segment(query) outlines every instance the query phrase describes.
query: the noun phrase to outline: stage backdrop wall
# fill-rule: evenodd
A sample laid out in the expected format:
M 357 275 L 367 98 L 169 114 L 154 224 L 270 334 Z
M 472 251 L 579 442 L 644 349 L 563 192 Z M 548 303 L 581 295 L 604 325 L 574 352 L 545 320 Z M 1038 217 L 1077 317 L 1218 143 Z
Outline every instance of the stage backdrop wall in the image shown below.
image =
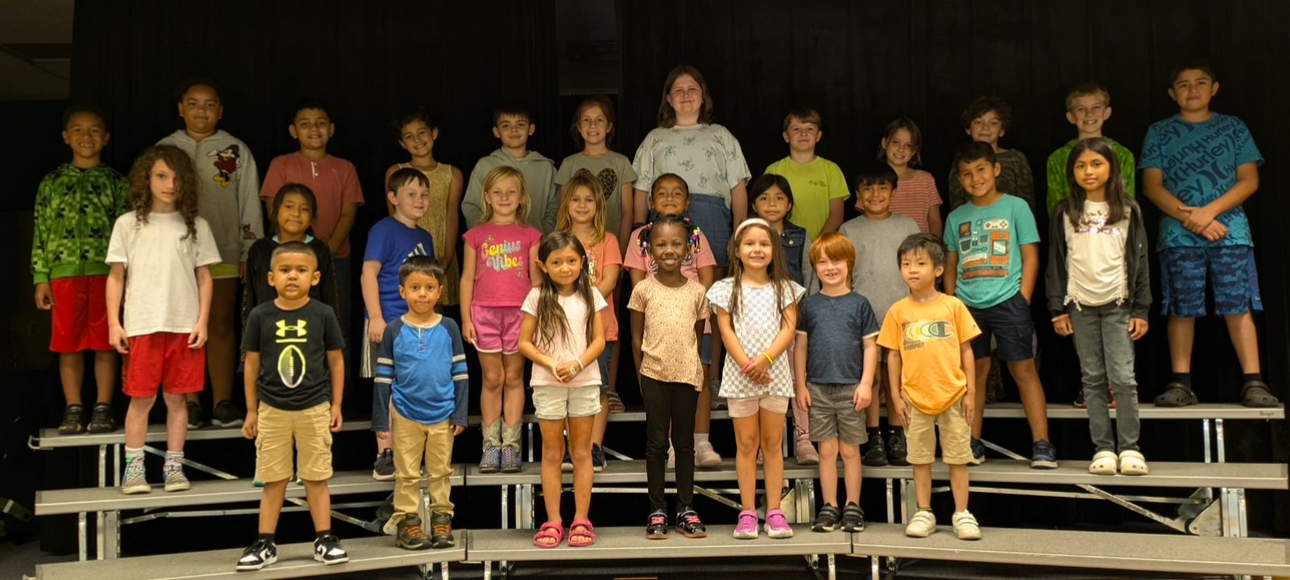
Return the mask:
M 718 121 L 739 139 L 754 176 L 788 152 L 781 135 L 783 116 L 795 106 L 812 106 L 822 114 L 824 135 L 817 152 L 841 165 L 848 177 L 875 157 L 884 126 L 897 116 L 913 117 L 924 133 L 923 167 L 935 175 L 944 198 L 953 150 L 967 139 L 959 119 L 963 106 L 981 93 L 1005 96 L 1014 107 L 1014 123 L 1001 145 L 1022 150 L 1030 160 L 1042 200 L 1047 155 L 1077 134 L 1064 117 L 1064 94 L 1075 83 L 1093 79 L 1110 88 L 1113 111 L 1104 132 L 1138 153 L 1149 124 L 1178 111 L 1166 94 L 1168 70 L 1185 57 L 1210 57 L 1222 85 L 1212 108 L 1244 119 L 1267 161 L 1260 171 L 1260 189 L 1246 205 L 1253 229 L 1265 312 L 1258 317 L 1265 374 L 1283 401 L 1290 392 L 1290 310 L 1284 193 L 1290 186 L 1290 116 L 1284 110 L 1290 86 L 1281 64 L 1290 61 L 1290 47 L 1280 32 L 1290 25 L 1290 4 L 1273 0 L 1066 1 L 994 0 L 922 0 L 882 2 L 747 0 L 734 9 L 722 0 L 618 0 L 623 66 L 620 126 L 623 144 L 637 144 L 655 124 L 665 76 L 678 63 L 695 64 L 706 76 Z M 1203 401 L 1238 400 L 1240 371 L 1220 320 L 1199 323 L 1193 377 Z M 1034 310 L 1042 348 L 1041 367 L 1050 401 L 1069 402 L 1079 387 L 1079 368 L 1070 341 L 1054 337 L 1042 304 Z M 1150 401 L 1159 391 L 1169 371 L 1165 321 L 1154 307 L 1150 333 L 1137 347 L 1141 400 Z M 1246 424 L 1229 442 L 1229 450 L 1245 461 L 1287 461 L 1284 424 Z M 1199 437 L 1171 438 L 1176 425 L 1156 429 L 1162 439 L 1146 440 L 1148 456 L 1200 460 Z M 1088 444 L 1085 425 L 1068 425 L 1056 435 L 1069 442 L 1063 451 L 1075 452 Z M 1290 531 L 1286 494 L 1277 496 L 1280 532 Z M 1153 235 L 1159 213 L 1145 202 Z M 1153 263 L 1153 288 L 1159 305 L 1158 264 Z M 1251 511 L 1270 525 L 1272 509 Z M 1037 216 L 1046 238 L 1046 217 Z

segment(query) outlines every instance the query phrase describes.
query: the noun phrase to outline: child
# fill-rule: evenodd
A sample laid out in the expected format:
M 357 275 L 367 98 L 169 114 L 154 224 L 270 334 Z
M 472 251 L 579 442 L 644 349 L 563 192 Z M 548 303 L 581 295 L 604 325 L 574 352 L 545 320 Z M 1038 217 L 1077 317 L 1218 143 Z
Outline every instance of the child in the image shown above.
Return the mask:
M 842 531 L 863 532 L 865 524 L 859 502 L 862 472 L 859 449 L 866 439 L 863 409 L 871 405 L 878 351 L 875 341 L 880 329 L 868 300 L 852 290 L 852 272 L 855 262 L 855 249 L 846 237 L 836 233 L 825 233 L 817 241 L 809 256 L 822 284 L 821 292 L 802 299 L 797 329 L 794 361 L 797 408 L 809 412 L 811 438 L 820 444 L 820 480 L 824 503 L 811 528 L 818 532 L 832 532 L 840 521 Z M 839 513 L 837 497 L 837 460 L 840 453 L 843 461 L 846 497 L 845 508 Z
M 577 106 L 570 132 L 581 151 L 563 159 L 555 178 L 562 199 L 567 192 L 569 182 L 573 177 L 581 175 L 595 179 L 602 185 L 606 231 L 614 235 L 620 244 L 620 254 L 628 249 L 626 244 L 635 221 L 644 221 L 645 215 L 634 215 L 633 184 L 637 177 L 630 160 L 623 155 L 610 149 L 615 132 L 615 114 L 613 104 L 607 96 L 595 95 L 585 99 Z
M 396 213 L 379 221 L 370 229 L 362 269 L 361 288 L 366 314 L 360 376 L 371 379 L 376 376 L 380 347 L 387 325 L 407 313 L 407 303 L 399 293 L 399 269 L 407 258 L 414 256 L 435 257 L 432 235 L 416 225 L 428 208 L 428 179 L 419 171 L 411 168 L 397 170 L 388 181 L 387 202 L 394 206 Z M 377 456 L 372 477 L 379 481 L 395 480 L 395 466 L 389 430 L 390 391 L 387 383 L 376 381 L 373 386 L 372 430 L 376 433 Z
M 199 393 L 204 387 L 205 348 L 212 290 L 210 266 L 222 259 L 208 223 L 198 215 L 198 178 L 190 158 L 179 148 L 160 144 L 146 149 L 130 171 L 130 210 L 115 221 L 105 260 L 110 269 L 105 291 L 110 343 L 124 358 L 123 392 L 132 399 L 126 417 L 125 466 L 121 489 L 124 494 L 150 493 L 144 466 L 144 449 L 149 413 L 162 386 L 167 410 L 167 450 L 163 473 L 166 492 L 189 490 L 190 485 L 181 468 L 188 421 L 185 395 Z M 124 325 L 121 315 L 123 293 L 125 305 Z
M 244 276 L 247 255 L 253 242 L 263 236 L 262 214 L 257 198 L 260 192 L 258 174 L 254 158 L 246 144 L 218 128 L 223 112 L 222 101 L 215 83 L 205 78 L 191 78 L 181 83 L 177 92 L 178 111 L 186 127 L 160 140 L 157 144 L 177 146 L 189 156 L 197 173 L 197 201 L 199 215 L 207 221 L 218 246 L 220 261 L 209 269 L 213 280 L 207 361 L 212 390 L 211 424 L 217 427 L 235 427 L 242 424 L 243 414 L 232 400 L 238 352 L 234 334 L 236 320 L 235 306 L 239 280 Z M 188 396 L 188 422 L 190 429 L 204 425 L 204 413 L 194 392 Z
M 889 123 L 884 132 L 878 153 L 878 161 L 884 163 L 894 171 L 898 181 L 892 184 L 892 189 L 900 189 L 900 196 L 890 199 L 891 213 L 911 218 L 922 233 L 930 233 L 939 238 L 943 233 L 943 220 L 941 214 L 942 201 L 933 177 L 926 171 L 916 169 L 921 163 L 922 136 L 919 128 L 910 118 L 899 118 Z M 893 241 L 893 248 L 901 242 L 905 236 L 900 236 Z M 892 252 L 881 253 L 884 261 Z M 900 287 L 903 295 L 904 285 L 900 282 Z
M 818 290 L 819 286 L 810 257 L 811 249 L 811 238 L 806 230 L 788 221 L 790 216 L 796 219 L 796 206 L 793 192 L 787 177 L 768 173 L 757 178 L 749 189 L 749 205 L 756 217 L 766 220 L 777 232 L 782 243 L 788 272 L 793 281 L 807 289 L 808 294 Z M 805 410 L 793 405 L 795 440 L 795 458 L 801 465 L 815 465 L 821 458 L 812 444 L 809 431 L 809 419 Z
M 376 381 L 389 385 L 392 403 L 391 418 L 397 482 L 394 497 L 394 514 L 386 525 L 396 529 L 396 545 L 404 549 L 447 548 L 456 545 L 451 529 L 454 506 L 450 499 L 451 458 L 454 438 L 463 432 L 467 424 L 468 378 L 463 345 L 459 329 L 454 321 L 434 312 L 443 288 L 440 282 L 446 275 L 437 262 L 427 256 L 411 256 L 399 267 L 399 294 L 407 302 L 408 312 L 385 327 Z M 428 478 L 427 489 L 430 500 L 431 537 L 427 539 L 419 516 L 422 458 Z
M 716 263 L 715 256 L 704 233 L 687 219 L 683 219 L 690 231 L 689 241 L 692 251 L 683 258 L 680 268 L 685 277 L 702 285 L 706 291 L 714 283 Z M 682 218 L 689 209 L 690 200 L 687 183 L 680 176 L 673 174 L 664 174 L 654 180 L 651 198 L 653 214 L 658 218 L 667 217 Z M 694 445 L 695 463 L 701 467 L 714 467 L 721 464 L 722 459 L 709 440 L 712 392 L 708 387 L 700 390 L 694 425 L 695 441 Z M 648 236 L 643 235 L 644 227 L 638 227 L 632 232 L 623 261 L 634 286 L 640 284 L 648 276 L 655 276 L 658 270 L 658 265 L 650 254 L 643 250 L 642 241 L 648 242 Z M 700 357 L 706 369 L 710 372 L 711 329 L 709 324 L 705 324 Z M 675 465 L 674 448 L 669 453 L 669 466 Z M 708 374 L 703 385 L 708 385 Z
M 587 174 L 578 174 L 569 179 L 564 186 L 556 231 L 571 233 L 582 243 L 588 262 L 588 272 L 591 284 L 606 302 L 612 300 L 622 266 L 619 242 L 615 235 L 606 231 L 607 207 L 607 196 L 598 180 Z M 606 461 L 603 446 L 609 411 L 609 385 L 612 353 L 619 338 L 619 326 L 614 307 L 609 307 L 602 312 L 606 345 L 597 362 L 602 380 L 601 412 L 596 415 L 591 438 L 592 444 L 591 453 L 593 470 L 598 473 L 604 469 Z
M 1089 472 L 1094 474 L 1113 475 L 1118 471 L 1126 475 L 1144 475 L 1148 470 L 1138 446 L 1139 427 L 1137 385 L 1134 376 L 1134 343 L 1148 331 L 1147 315 L 1151 300 L 1146 234 L 1141 209 L 1127 196 L 1126 185 L 1120 174 L 1121 165 L 1108 139 L 1094 138 L 1079 141 L 1070 153 L 1067 172 L 1071 196 L 1062 202 L 1052 217 L 1050 254 L 1046 282 L 1048 302 L 1056 334 L 1075 337 L 1075 346 L 1080 359 L 1091 434 L 1096 450 Z M 1115 438 L 1111 430 L 1106 387 L 1110 384 L 1117 402 L 1117 421 L 1120 454 L 1116 455 Z
M 579 174 L 601 182 L 604 194 L 605 231 L 612 233 L 619 244 L 619 256 L 628 251 L 627 243 L 634 223 L 647 218 L 634 214 L 633 184 L 637 177 L 629 159 L 609 148 L 615 133 L 616 118 L 612 101 L 605 95 L 596 95 L 584 99 L 576 109 L 571 130 L 575 144 L 581 144 L 583 150 L 564 159 L 556 175 L 555 181 L 563 196 L 571 179 Z M 608 413 L 622 413 L 625 409 L 616 389 L 616 379 L 619 356 L 619 342 L 607 348 L 610 355 L 607 377 L 608 387 L 607 405 Z M 614 306 L 618 301 L 606 296 L 612 307 L 605 314 L 616 318 Z
M 646 455 L 647 483 L 651 508 L 646 531 L 648 539 L 665 539 L 668 525 L 664 492 L 668 442 L 676 451 L 676 530 L 687 538 L 706 538 L 706 529 L 693 509 L 694 467 L 694 421 L 700 393 L 703 389 L 706 365 L 702 365 L 699 354 L 705 324 L 710 314 L 704 286 L 683 274 L 683 264 L 692 259 L 691 231 L 686 222 L 675 216 L 663 216 L 649 226 L 642 246 L 656 266 L 655 274 L 635 285 L 628 305 L 632 318 L 633 356 L 640 374 L 641 393 L 646 407 L 647 431 Z
M 84 350 L 94 351 L 94 373 L 98 392 L 87 431 L 100 434 L 116 429 L 111 403 L 116 377 L 118 360 L 108 339 L 105 289 L 109 267 L 104 263 L 112 222 L 124 212 L 130 185 L 123 175 L 101 162 L 100 153 L 111 137 L 102 113 L 93 106 L 73 105 L 62 116 L 62 137 L 73 153 L 72 161 L 59 166 L 41 181 L 36 200 L 31 262 L 37 309 L 52 310 L 51 352 L 59 353 L 60 377 L 66 404 L 58 433 L 77 434 L 87 429 L 82 393 L 85 370 Z
M 287 183 L 280 188 L 269 209 L 277 225 L 276 234 L 256 241 L 248 252 L 247 267 L 247 279 L 244 287 L 242 324 L 244 331 L 251 311 L 259 305 L 273 301 L 278 295 L 269 276 L 272 270 L 272 257 L 276 249 L 285 243 L 298 242 L 307 244 L 313 251 L 320 280 L 308 289 L 309 297 L 335 309 L 339 318 L 339 302 L 336 278 L 330 246 L 322 239 L 309 234 L 310 228 L 315 222 L 316 196 L 310 188 L 298 183 Z M 342 324 L 342 337 L 345 337 Z
M 323 278 L 318 286 L 324 289 L 335 288 L 336 299 L 329 299 L 326 290 L 322 296 L 311 295 L 336 309 L 345 341 L 350 344 L 350 313 L 352 305 L 352 267 L 350 237 L 359 206 L 364 204 L 363 192 L 354 166 L 351 162 L 330 155 L 326 148 L 336 129 L 326 105 L 317 99 L 307 98 L 296 103 L 288 130 L 299 145 L 299 151 L 273 158 L 259 193 L 268 211 L 271 222 L 281 224 L 275 213 L 276 199 L 284 185 L 291 183 L 306 185 L 316 198 L 311 207 L 313 215 L 312 236 L 321 243 L 313 245 L 316 253 L 325 244 L 329 254 L 319 254 L 319 268 Z M 253 283 L 263 281 L 261 276 L 247 278 Z M 243 309 L 248 311 L 259 302 L 247 306 L 244 302 Z M 268 293 L 261 300 L 271 299 L 273 295 Z
M 429 232 L 435 240 L 435 254 L 441 261 L 446 276 L 441 280 L 439 306 L 452 306 L 458 303 L 460 275 L 456 257 L 456 243 L 459 233 L 459 209 L 461 205 L 464 180 L 460 169 L 436 160 L 432 151 L 439 136 L 439 129 L 432 117 L 423 108 L 418 108 L 395 121 L 394 128 L 399 145 L 412 156 L 409 162 L 392 165 L 386 172 L 386 182 L 399 169 L 410 167 L 423 172 L 429 182 L 430 199 L 427 211 L 418 222 L 419 226 Z M 393 206 L 388 210 L 393 215 Z
M 293 443 L 299 459 L 297 472 L 305 488 L 310 514 L 315 528 L 314 559 L 328 565 L 344 563 L 350 558 L 332 531 L 328 482 L 332 474 L 331 434 L 340 431 L 343 421 L 341 409 L 345 381 L 343 351 L 344 339 L 333 307 L 311 299 L 310 292 L 321 281 L 313 248 L 300 241 L 290 241 L 273 249 L 268 280 L 279 296 L 252 309 L 243 336 L 245 392 L 248 411 L 242 429 L 243 437 L 256 440 L 256 481 L 265 482 L 259 510 L 259 538 L 244 551 L 235 568 L 239 571 L 259 570 L 278 561 L 274 535 L 292 474 Z
M 587 520 L 592 486 L 591 435 L 595 415 L 600 412 L 602 379 L 597 361 L 605 346 L 602 312 L 608 304 L 591 284 L 582 243 L 574 235 L 564 232 L 555 232 L 544 237 L 538 250 L 538 262 L 544 275 L 541 286 L 530 290 L 522 306 L 523 317 L 519 347 L 522 354 L 534 363 L 532 379 L 533 401 L 543 440 L 541 476 L 548 520 L 534 537 L 534 544 L 540 548 L 558 548 L 564 535 L 560 510 L 562 487 L 561 462 L 565 449 L 563 433 L 567 419 L 574 476 L 575 517 L 569 529 L 569 547 L 586 547 L 594 544 L 594 526 Z
M 479 160 L 472 171 L 469 184 L 460 207 L 469 228 L 488 222 L 486 215 L 487 200 L 482 197 L 487 190 L 483 183 L 493 170 L 503 166 L 515 169 L 522 173 L 522 180 L 528 194 L 528 214 L 522 219 L 543 233 L 554 231 L 558 213 L 559 195 L 554 183 L 555 168 L 553 161 L 537 152 L 527 149 L 528 139 L 535 133 L 536 127 L 526 106 L 514 104 L 500 106 L 494 113 L 492 134 L 502 142 L 502 146 L 489 156 Z
M 742 223 L 747 216 L 746 184 L 751 175 L 738 141 L 724 126 L 713 123 L 714 105 L 703 75 L 691 65 L 679 65 L 670 72 L 665 82 L 658 117 L 658 126 L 647 135 L 637 150 L 633 166 L 639 178 L 636 186 L 634 215 L 644 217 L 654 180 L 667 173 L 676 173 L 692 188 L 690 218 L 709 238 L 717 252 L 718 277 L 723 276 L 726 266 L 726 252 L 733 224 Z
M 926 537 L 935 531 L 935 517 L 931 509 L 931 468 L 937 443 L 935 430 L 939 427 L 942 461 L 948 465 L 956 510 L 951 521 L 959 539 L 976 540 L 982 537 L 976 518 L 967 509 L 969 490 L 968 464 L 972 459 L 970 423 L 976 414 L 973 350 L 970 341 L 982 333 L 968 309 L 959 299 L 936 291 L 935 280 L 943 274 L 946 264 L 946 247 L 934 236 L 919 233 L 908 237 L 902 242 L 897 255 L 903 279 L 910 290 L 909 295 L 892 305 L 883 322 L 877 344 L 887 349 L 893 408 L 908 427 L 909 461 L 913 466 L 918 511 L 910 520 L 905 533 L 911 537 Z
M 959 169 L 958 180 L 972 202 L 951 211 L 943 238 L 949 250 L 944 276 L 945 293 L 956 296 L 966 305 L 982 332 L 972 341 L 977 385 L 985 384 L 991 364 L 991 335 L 998 340 L 998 358 L 1006 363 L 1018 386 L 1033 439 L 1031 468 L 1056 469 L 1056 448 L 1048 440 L 1045 396 L 1034 361 L 1033 324 L 1029 308 L 1039 267 L 1038 245 L 1039 237 L 1032 214 L 1021 199 L 998 191 L 995 182 L 1002 168 L 988 143 L 978 141 L 961 147 L 956 154 L 953 165 Z M 984 445 L 981 441 L 982 419 L 979 413 L 972 422 L 972 464 L 984 462 Z M 985 389 L 976 389 L 973 408 L 984 409 Z
M 1068 160 L 1077 143 L 1085 139 L 1103 138 L 1102 126 L 1111 115 L 1109 92 L 1098 83 L 1086 82 L 1075 86 L 1066 96 L 1065 103 L 1067 109 L 1066 118 L 1077 130 L 1077 137 L 1049 156 L 1047 163 L 1047 212 L 1050 216 L 1072 192 L 1067 171 Z M 1135 196 L 1136 173 L 1133 153 L 1113 139 L 1105 138 L 1113 149 L 1120 165 L 1119 173 L 1125 182 L 1125 191 L 1131 199 Z
M 793 340 L 797 322 L 797 305 L 805 290 L 789 277 L 778 233 L 765 220 L 754 218 L 743 222 L 735 232 L 730 248 L 731 276 L 715 283 L 706 295 L 716 312 L 722 339 L 727 350 L 720 392 L 728 400 L 730 416 L 733 420 L 737 445 L 736 469 L 742 505 L 734 535 L 735 539 L 756 539 L 758 532 L 756 508 L 756 459 L 759 449 L 762 454 L 767 507 L 765 529 L 770 538 L 789 538 L 793 532 L 780 508 L 783 465 L 781 446 L 784 416 L 794 389 L 791 365 L 785 354 Z
M 962 119 L 965 132 L 974 142 L 983 142 L 990 146 L 1001 168 L 997 181 L 998 190 L 1024 200 L 1030 209 L 1034 211 L 1034 184 L 1032 172 L 1026 157 L 1020 150 L 1004 150 L 999 145 L 999 141 L 1010 127 L 1012 122 L 1012 108 L 1003 98 L 987 95 L 976 98 L 963 110 Z M 948 177 L 951 207 L 955 209 L 969 201 L 969 197 L 959 179 L 957 166 Z
M 1209 65 L 1202 62 L 1191 62 L 1172 72 L 1168 94 L 1179 104 L 1179 114 L 1153 124 L 1144 141 L 1142 160 L 1145 194 L 1162 212 L 1159 242 L 1164 292 L 1164 310 L 1168 315 L 1173 377 L 1155 401 L 1156 405 L 1173 407 L 1197 404 L 1191 385 L 1191 358 L 1196 318 L 1206 316 L 1206 275 L 1211 280 L 1215 313 L 1224 317 L 1243 372 L 1242 403 L 1249 407 L 1276 407 L 1279 403 L 1261 377 L 1257 332 L 1251 312 L 1262 310 L 1249 223 L 1242 205 L 1258 188 L 1258 167 L 1264 160 L 1242 120 L 1211 111 L 1208 105 L 1220 86 Z
M 480 403 L 484 443 L 480 467 L 481 472 L 518 472 L 520 468 L 520 433 L 524 407 L 524 357 L 519 354 L 520 329 L 523 318 L 520 309 L 530 290 L 542 282 L 537 257 L 541 233 L 526 222 L 530 205 L 523 174 L 513 167 L 503 165 L 494 169 L 484 178 L 482 191 L 486 202 L 480 223 L 466 232 L 460 300 L 463 338 L 476 347 L 483 376 Z
M 857 207 L 863 214 L 844 223 L 838 231 L 852 242 L 856 256 L 855 267 L 850 270 L 853 290 L 867 298 L 877 319 L 884 319 L 891 305 L 908 294 L 908 289 L 900 275 L 899 265 L 890 262 L 904 239 L 920 231 L 914 220 L 907 216 L 894 213 L 895 199 L 907 193 L 898 186 L 897 172 L 888 164 L 875 164 L 857 174 Z M 902 417 L 892 411 L 893 392 L 887 391 L 889 437 L 885 442 L 880 427 L 879 404 L 870 405 L 866 411 L 867 441 L 864 445 L 862 460 L 865 466 L 908 465 Z M 875 372 L 875 385 L 885 389 L 886 356 L 880 351 Z
M 784 120 L 783 140 L 790 146 L 789 156 L 769 165 L 763 173 L 784 176 L 797 194 L 793 215 L 794 223 L 804 228 L 810 240 L 815 240 L 824 232 L 836 232 L 844 217 L 844 201 L 850 195 L 844 176 L 837 164 L 816 155 L 815 148 L 823 136 L 821 118 L 818 112 L 808 107 L 791 111 Z

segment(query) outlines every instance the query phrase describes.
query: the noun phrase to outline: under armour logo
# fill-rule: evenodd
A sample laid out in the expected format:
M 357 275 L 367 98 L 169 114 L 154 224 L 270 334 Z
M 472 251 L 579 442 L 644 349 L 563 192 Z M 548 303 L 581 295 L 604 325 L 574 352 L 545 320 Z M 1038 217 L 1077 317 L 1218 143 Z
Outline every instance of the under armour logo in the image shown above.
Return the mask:
M 275 341 L 280 344 L 287 343 L 303 343 L 307 341 L 306 337 L 307 333 L 305 320 L 297 320 L 297 324 L 293 326 L 288 324 L 283 320 L 276 321 L 277 330 L 275 335 L 281 339 Z M 296 338 L 286 338 L 288 331 L 295 333 Z

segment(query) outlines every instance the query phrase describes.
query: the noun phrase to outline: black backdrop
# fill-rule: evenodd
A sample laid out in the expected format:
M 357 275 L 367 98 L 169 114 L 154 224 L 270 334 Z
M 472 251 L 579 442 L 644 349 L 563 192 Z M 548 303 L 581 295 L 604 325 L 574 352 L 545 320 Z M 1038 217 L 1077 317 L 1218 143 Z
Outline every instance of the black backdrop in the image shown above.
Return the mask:
M 1266 374 L 1284 400 L 1290 381 L 1286 243 L 1277 236 L 1290 147 L 1277 138 L 1290 131 L 1290 116 L 1281 112 L 1290 84 L 1278 65 L 1290 61 L 1290 47 L 1277 34 L 1290 24 L 1290 5 L 1276 0 L 1139 2 L 1006 0 L 878 2 L 778 2 L 750 0 L 737 4 L 716 0 L 617 0 L 623 60 L 618 143 L 628 156 L 654 123 L 663 77 L 677 62 L 695 63 L 707 76 L 719 119 L 740 139 L 754 174 L 786 153 L 779 133 L 784 113 L 794 106 L 809 105 L 823 113 L 825 135 L 819 153 L 840 163 L 848 174 L 873 158 L 882 127 L 895 116 L 912 116 L 924 130 L 924 164 L 943 190 L 952 148 L 965 140 L 957 118 L 965 102 L 987 91 L 1010 99 L 1016 120 L 1003 145 L 1024 150 L 1041 180 L 1045 156 L 1075 134 L 1063 116 L 1062 97 L 1072 84 L 1093 78 L 1109 86 L 1115 111 L 1104 131 L 1136 152 L 1149 124 L 1176 111 L 1164 92 L 1168 68 L 1185 56 L 1211 56 L 1222 85 L 1214 107 L 1245 119 L 1268 162 L 1261 170 L 1261 189 L 1249 203 L 1267 313 L 1257 317 Z M 220 84 L 226 111 L 221 127 L 249 143 L 263 172 L 272 157 L 295 149 L 285 128 L 295 99 L 309 94 L 329 101 L 337 131 L 330 150 L 356 164 L 368 200 L 354 232 L 360 247 L 367 227 L 385 213 L 379 195 L 384 167 L 406 158 L 386 127 L 390 117 L 417 104 L 426 105 L 442 122 L 436 157 L 469 171 L 475 160 L 497 146 L 489 130 L 491 110 L 502 100 L 524 100 L 533 107 L 539 131 L 530 145 L 557 160 L 565 154 L 556 67 L 553 1 L 491 0 L 468 2 L 271 2 L 172 3 L 156 1 L 81 2 L 76 5 L 72 98 L 99 103 L 113 119 L 114 143 L 104 152 L 108 162 L 124 171 L 139 150 L 180 126 L 172 96 L 174 82 L 189 75 L 208 75 Z M 1195 378 L 1204 400 L 1233 399 L 1239 371 L 1220 322 L 1199 324 Z M 1229 425 L 1229 452 L 1234 460 L 1287 462 L 1283 424 Z M 1079 385 L 1073 349 L 1040 323 L 1046 387 L 1052 401 L 1066 401 Z M 1145 445 L 1153 460 L 1198 460 L 1201 452 L 1199 429 L 1190 426 L 1147 424 Z M 1168 367 L 1163 318 L 1155 316 L 1151 333 L 1138 348 L 1142 398 L 1151 399 Z M 1286 494 L 1251 494 L 1251 515 L 1256 529 L 1287 533 Z M 1084 425 L 1067 422 L 1054 432 L 1065 459 L 1081 461 L 1089 450 Z M 1052 515 L 1017 514 L 1035 503 L 1019 502 L 1012 518 L 1033 521 L 1078 520 L 1085 501 Z M 991 427 L 1003 439 L 1027 440 L 1019 422 Z M 999 510 L 1002 502 L 975 496 Z M 51 167 L 62 159 L 32 160 Z

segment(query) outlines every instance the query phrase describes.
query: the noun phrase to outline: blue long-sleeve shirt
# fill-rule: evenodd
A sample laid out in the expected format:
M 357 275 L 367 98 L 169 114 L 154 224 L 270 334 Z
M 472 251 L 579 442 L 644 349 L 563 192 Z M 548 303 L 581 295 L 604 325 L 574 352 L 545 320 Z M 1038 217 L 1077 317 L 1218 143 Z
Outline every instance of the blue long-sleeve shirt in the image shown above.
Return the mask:
M 468 376 L 461 333 L 455 321 L 445 317 L 433 325 L 420 327 L 407 322 L 402 316 L 386 327 L 378 356 L 375 380 L 379 391 L 389 392 L 389 398 L 374 405 L 374 429 L 377 422 L 376 409 L 388 409 L 391 398 L 399 414 L 410 420 L 429 425 L 449 420 L 451 425 L 467 426 Z M 383 423 L 388 427 L 388 416 Z

